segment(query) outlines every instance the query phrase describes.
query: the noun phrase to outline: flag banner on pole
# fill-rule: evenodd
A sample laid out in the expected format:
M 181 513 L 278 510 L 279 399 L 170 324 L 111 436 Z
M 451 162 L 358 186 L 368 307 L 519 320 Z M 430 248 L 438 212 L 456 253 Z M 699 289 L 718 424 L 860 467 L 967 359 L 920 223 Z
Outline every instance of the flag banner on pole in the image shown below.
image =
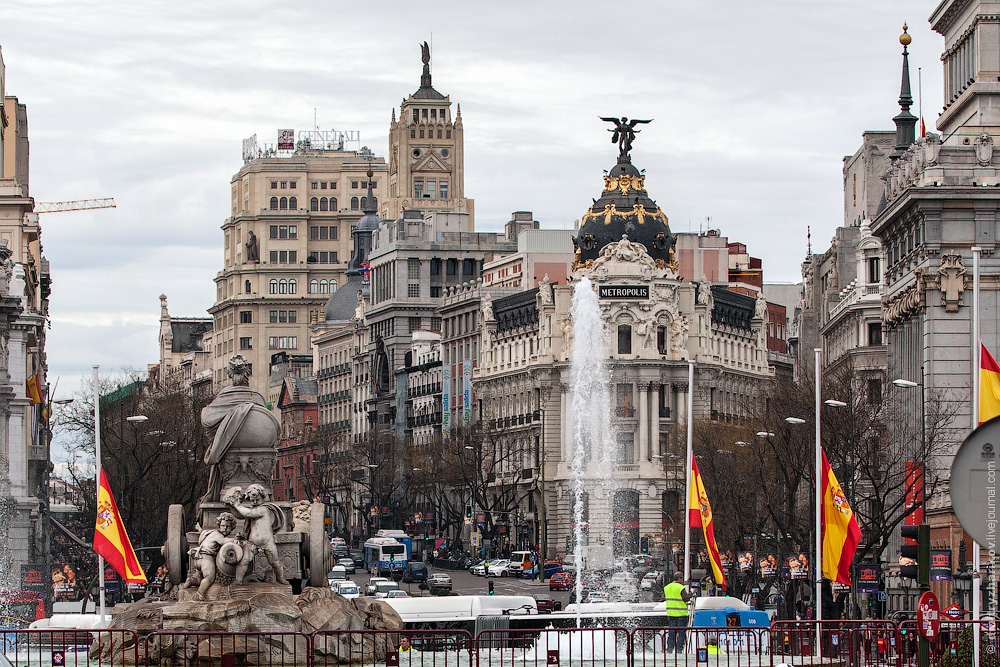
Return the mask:
M 100 473 L 100 486 L 98 492 L 97 512 L 94 539 L 94 549 L 126 582 L 137 583 L 147 583 L 147 578 L 139 565 L 134 551 L 131 545 L 124 525 L 122 521 L 105 475 L 103 468 Z
M 40 375 L 38 371 L 26 381 L 26 395 L 31 401 L 31 405 L 37 405 L 43 403 L 42 391 L 40 381 Z
M 822 569 L 823 576 L 832 581 L 839 582 L 847 585 L 851 585 L 851 567 L 854 555 L 861 538 L 861 531 L 840 485 L 835 476 L 824 452 L 822 456 L 823 472 L 821 482 L 822 511 L 821 515 L 823 536 Z
M 691 489 L 689 517 L 691 526 L 702 526 L 708 553 L 715 580 L 725 592 L 727 588 L 727 583 L 722 567 L 721 559 L 715 537 L 710 503 L 694 457 L 691 459 Z
M 986 347 L 981 343 L 979 425 L 995 417 L 1000 416 L 1000 368 Z

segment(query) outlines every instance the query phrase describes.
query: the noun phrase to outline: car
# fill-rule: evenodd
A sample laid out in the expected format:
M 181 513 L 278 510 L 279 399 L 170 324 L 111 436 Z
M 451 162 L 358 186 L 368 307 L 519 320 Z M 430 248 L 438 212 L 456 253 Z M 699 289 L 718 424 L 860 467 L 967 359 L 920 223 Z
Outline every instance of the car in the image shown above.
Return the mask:
M 604 603 L 609 602 L 609 597 L 607 593 L 603 591 L 591 591 L 585 599 L 585 603 Z
M 573 586 L 573 582 L 568 572 L 557 572 L 550 577 L 549 584 L 550 591 L 555 590 L 568 590 Z
M 485 564 L 482 562 L 480 562 L 470 566 L 469 571 L 472 574 L 476 576 L 485 576 Z
M 577 566 L 576 559 L 574 554 L 568 554 L 562 558 L 562 568 L 564 572 L 574 573 L 578 570 Z
M 350 556 L 349 547 L 345 544 L 343 545 L 337 545 L 333 546 L 332 551 L 335 558 L 346 558 Z
M 394 590 L 389 590 L 385 597 L 388 598 L 406 598 L 410 597 L 408 593 L 399 589 Z
M 347 579 L 347 575 L 346 571 L 344 567 L 339 565 L 335 565 L 328 574 L 328 581 L 332 582 L 337 581 L 342 581 Z
M 489 565 L 486 569 L 486 576 L 496 576 L 505 577 L 510 576 L 510 569 L 511 561 L 504 559 L 493 561 L 488 561 Z
M 658 589 L 657 582 L 657 574 L 654 572 L 649 572 L 644 575 L 640 581 L 640 589 L 644 591 L 650 591 Z
M 383 577 L 371 577 L 365 587 L 365 596 L 374 596 L 376 592 L 377 584 L 387 582 L 390 580 Z
M 544 594 L 535 594 L 531 596 L 535 599 L 537 608 L 539 613 L 551 613 L 562 609 L 561 602 L 554 600 L 550 595 Z
M 345 581 L 339 583 L 335 591 L 345 598 L 355 598 L 360 597 L 360 590 L 355 582 Z
M 336 565 L 344 568 L 347 574 L 356 574 L 356 567 L 353 559 L 349 557 L 338 559 Z
M 376 589 L 374 597 L 379 598 L 387 598 L 390 592 L 400 590 L 398 584 L 392 581 L 384 581 L 376 584 Z
M 353 552 L 348 555 L 354 562 L 356 568 L 364 568 L 364 557 L 362 553 L 358 552 Z
M 407 570 L 410 576 L 413 581 L 427 581 L 428 575 L 427 567 L 424 563 L 411 561 L 407 565 Z
M 429 589 L 434 590 L 445 590 L 452 591 L 452 579 L 448 574 L 442 573 L 435 573 L 430 575 L 427 581 Z
M 549 578 L 554 574 L 562 571 L 562 565 L 558 562 L 544 562 L 544 574 L 545 578 Z M 531 567 L 523 570 L 522 578 L 529 579 L 537 578 L 538 574 L 538 565 L 534 565 Z

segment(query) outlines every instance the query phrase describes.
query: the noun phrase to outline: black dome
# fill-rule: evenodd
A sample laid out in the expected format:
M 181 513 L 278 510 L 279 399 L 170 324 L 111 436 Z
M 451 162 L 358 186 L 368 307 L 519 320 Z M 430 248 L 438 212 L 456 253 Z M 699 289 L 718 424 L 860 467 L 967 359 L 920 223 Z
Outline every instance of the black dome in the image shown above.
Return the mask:
M 601 250 L 610 243 L 620 241 L 623 235 L 627 235 L 629 240 L 643 245 L 650 256 L 659 266 L 665 267 L 673 261 L 674 236 L 670 232 L 666 216 L 648 195 L 644 185 L 645 176 L 634 167 L 628 157 L 624 155 L 605 177 L 605 186 L 601 196 L 584 215 L 578 236 L 573 239 L 577 257 L 573 268 L 585 267 L 599 256 Z

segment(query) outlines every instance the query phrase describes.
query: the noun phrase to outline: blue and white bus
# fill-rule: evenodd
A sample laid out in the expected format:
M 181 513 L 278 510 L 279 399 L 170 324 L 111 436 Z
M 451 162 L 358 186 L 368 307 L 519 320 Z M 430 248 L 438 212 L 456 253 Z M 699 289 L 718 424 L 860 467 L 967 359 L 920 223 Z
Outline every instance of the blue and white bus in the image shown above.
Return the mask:
M 391 537 L 377 537 L 369 538 L 364 544 L 364 568 L 374 575 L 383 575 L 392 571 L 406 568 L 407 560 L 407 550 L 404 544 Z

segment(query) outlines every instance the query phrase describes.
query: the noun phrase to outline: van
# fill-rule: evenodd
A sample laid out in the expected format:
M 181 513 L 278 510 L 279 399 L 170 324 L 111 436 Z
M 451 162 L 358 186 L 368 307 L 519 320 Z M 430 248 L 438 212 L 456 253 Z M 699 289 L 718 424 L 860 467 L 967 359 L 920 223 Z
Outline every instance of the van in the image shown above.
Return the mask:
M 530 569 L 533 565 L 532 556 L 532 552 L 528 551 L 513 551 L 510 556 L 511 567 L 517 566 L 519 563 L 521 570 Z
M 407 566 L 409 574 L 413 581 L 426 581 L 428 574 L 426 565 L 422 562 L 410 561 Z

